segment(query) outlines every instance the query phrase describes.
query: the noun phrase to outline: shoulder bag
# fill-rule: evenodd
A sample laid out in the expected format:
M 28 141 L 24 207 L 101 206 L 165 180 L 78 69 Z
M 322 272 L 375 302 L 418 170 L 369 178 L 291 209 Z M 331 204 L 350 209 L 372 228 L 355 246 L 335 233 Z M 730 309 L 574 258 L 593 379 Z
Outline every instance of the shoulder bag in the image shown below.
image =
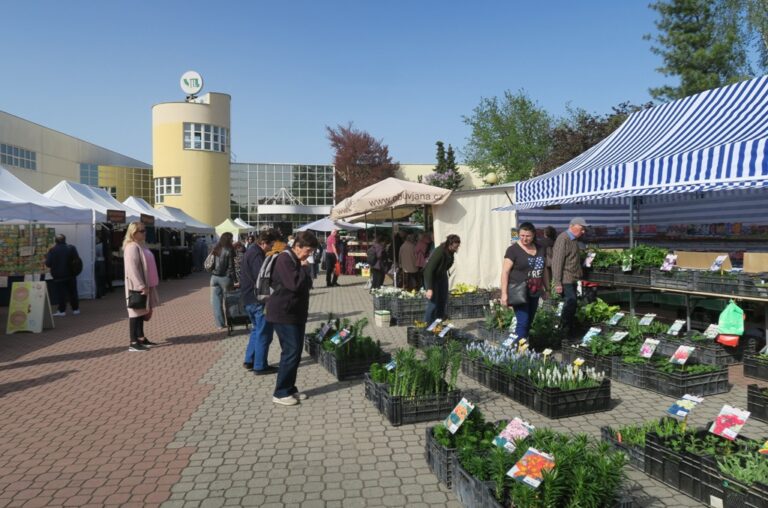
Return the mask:
M 528 284 L 526 280 L 518 283 L 508 283 L 507 299 L 507 303 L 509 306 L 520 305 L 528 302 Z
M 142 293 L 141 291 L 129 290 L 127 301 L 127 307 L 133 309 L 146 309 L 147 303 L 147 295 Z M 144 269 L 143 254 L 140 250 L 139 253 L 141 257 L 141 268 L 142 274 L 146 284 L 146 277 Z M 138 250 L 142 248 L 137 246 Z

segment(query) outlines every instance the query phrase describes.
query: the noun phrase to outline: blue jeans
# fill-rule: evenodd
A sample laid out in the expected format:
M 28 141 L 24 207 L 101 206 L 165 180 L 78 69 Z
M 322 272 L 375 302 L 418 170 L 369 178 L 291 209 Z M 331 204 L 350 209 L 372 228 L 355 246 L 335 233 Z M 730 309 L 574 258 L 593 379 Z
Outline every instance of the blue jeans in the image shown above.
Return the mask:
M 211 294 L 210 300 L 215 322 L 218 327 L 225 327 L 226 325 L 225 317 L 223 308 L 224 304 L 224 295 L 231 285 L 231 279 L 227 276 L 222 276 L 212 275 L 210 280 Z
M 277 323 L 273 323 L 274 329 L 278 336 L 282 350 L 274 395 L 275 397 L 282 398 L 295 394 L 298 390 L 295 385 L 302 351 L 302 344 L 305 332 L 305 324 L 299 325 Z
M 273 339 L 273 325 L 267 322 L 264 313 L 264 304 L 246 304 L 245 309 L 248 314 L 252 325 L 252 329 L 246 351 L 244 363 L 252 363 L 254 370 L 265 370 L 268 366 L 268 355 L 269 347 Z
M 561 317 L 564 333 L 569 333 L 573 332 L 574 320 L 577 308 L 577 283 L 571 283 L 569 284 L 563 284 L 563 291 L 564 305 Z
M 528 302 L 518 305 L 513 306 L 516 318 L 516 327 L 515 332 L 518 338 L 524 338 L 528 339 L 531 326 L 533 322 L 535 314 L 537 310 L 539 302 L 539 297 L 529 297 Z
M 433 291 L 432 298 L 428 301 L 424 321 L 430 325 L 437 318 L 445 319 L 446 315 L 446 310 L 448 298 L 448 278 L 446 277 L 437 280 L 433 282 Z

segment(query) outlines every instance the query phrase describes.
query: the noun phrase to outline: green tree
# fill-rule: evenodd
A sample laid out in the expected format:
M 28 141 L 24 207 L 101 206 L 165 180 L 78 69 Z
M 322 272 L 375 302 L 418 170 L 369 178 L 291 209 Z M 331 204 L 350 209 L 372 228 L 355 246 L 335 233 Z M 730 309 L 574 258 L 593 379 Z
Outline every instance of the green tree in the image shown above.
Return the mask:
M 464 123 L 471 127 L 471 133 L 464 148 L 465 160 L 480 177 L 492 172 L 497 173 L 500 182 L 509 182 L 530 178 L 534 169 L 547 157 L 550 147 L 551 116 L 528 97 L 524 91 L 514 93 L 506 90 L 502 98 L 483 98 L 470 117 L 463 117 Z
M 437 164 L 434 171 L 438 173 L 444 173 L 446 169 L 446 157 L 445 153 L 444 144 L 441 140 L 436 142 L 437 150 L 436 158 L 437 160 Z
M 419 181 L 426 184 L 448 189 L 455 190 L 460 188 L 464 177 L 459 172 L 455 160 L 455 155 L 450 144 L 447 155 L 442 141 L 436 141 L 437 151 L 436 155 L 437 163 L 433 172 L 423 177 L 419 177 Z
M 645 35 L 646 40 L 652 40 L 657 44 L 651 47 L 652 52 L 662 57 L 663 66 L 656 70 L 667 76 L 679 77 L 679 86 L 667 85 L 649 89 L 653 98 L 664 101 L 674 100 L 707 90 L 739 81 L 749 76 L 740 11 L 736 3 L 730 0 L 661 0 L 649 6 L 661 15 L 655 24 L 659 31 L 658 36 Z

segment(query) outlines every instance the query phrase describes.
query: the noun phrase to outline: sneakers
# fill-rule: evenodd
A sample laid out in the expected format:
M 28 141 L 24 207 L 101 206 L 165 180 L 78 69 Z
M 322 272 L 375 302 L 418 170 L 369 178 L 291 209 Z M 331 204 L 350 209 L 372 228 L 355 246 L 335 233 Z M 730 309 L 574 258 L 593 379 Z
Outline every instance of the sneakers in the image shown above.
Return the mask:
M 140 343 L 131 343 L 128 349 L 129 352 L 136 352 L 147 351 L 149 348 Z
M 80 314 L 80 310 L 79 309 L 77 310 L 73 310 L 73 315 L 78 315 Z
M 287 406 L 291 406 L 299 404 L 299 400 L 292 395 L 285 397 L 279 397 L 273 396 L 273 403 Z
M 157 346 L 158 344 L 149 340 L 145 338 L 141 343 L 142 345 L 146 347 Z
M 253 363 L 249 362 L 244 362 L 243 365 L 244 368 L 248 370 L 252 370 L 253 368 Z
M 296 400 L 301 401 L 308 399 L 308 395 L 305 393 L 301 392 L 297 392 L 292 395 Z
M 59 311 L 52 314 L 53 317 L 61 317 L 66 316 L 66 312 Z

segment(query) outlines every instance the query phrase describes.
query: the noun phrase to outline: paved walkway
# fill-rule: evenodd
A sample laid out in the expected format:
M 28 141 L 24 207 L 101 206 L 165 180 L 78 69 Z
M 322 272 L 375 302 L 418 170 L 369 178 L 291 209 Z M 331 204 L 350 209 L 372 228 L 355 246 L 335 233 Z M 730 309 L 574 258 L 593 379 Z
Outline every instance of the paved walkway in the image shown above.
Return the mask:
M 361 381 L 340 382 L 305 356 L 299 371 L 299 387 L 311 397 L 296 408 L 271 404 L 274 377 L 257 377 L 241 368 L 247 335 L 242 333 L 229 337 L 215 330 L 208 302 L 207 278 L 199 273 L 186 279 L 164 282 L 160 288 L 164 303 L 146 328 L 148 337 L 162 345 L 146 353 L 127 353 L 127 322 L 121 294 L 114 293 L 101 300 L 82 302 L 82 315 L 57 318 L 57 328 L 41 334 L 4 336 L 0 350 L 0 506 L 90 505 L 239 506 L 355 507 L 362 506 L 458 506 L 453 495 L 430 474 L 423 457 L 424 430 L 430 423 L 393 427 L 365 400 Z M 661 416 L 672 399 L 616 383 L 611 387 L 616 406 L 611 412 L 551 421 L 461 376 L 459 384 L 490 419 L 506 419 L 519 415 L 537 425 L 598 436 L 601 424 L 617 425 Z M 342 277 L 343 288 L 313 290 L 310 318 L 314 324 L 326 318 L 328 312 L 353 318 L 372 315 L 370 296 L 362 288 L 362 278 Z M 643 506 L 700 506 L 695 502 L 628 468 L 629 475 Z M 746 388 L 736 385 L 729 394 L 709 397 L 696 413 L 692 423 L 702 426 L 725 403 L 746 407 Z M 405 345 L 405 327 L 375 328 L 368 329 L 389 351 Z M 744 431 L 749 436 L 768 436 L 768 425 L 751 420 Z M 275 343 L 269 355 L 274 364 L 279 358 L 279 349 Z M 0 309 L 0 318 L 5 324 L 7 309 Z

